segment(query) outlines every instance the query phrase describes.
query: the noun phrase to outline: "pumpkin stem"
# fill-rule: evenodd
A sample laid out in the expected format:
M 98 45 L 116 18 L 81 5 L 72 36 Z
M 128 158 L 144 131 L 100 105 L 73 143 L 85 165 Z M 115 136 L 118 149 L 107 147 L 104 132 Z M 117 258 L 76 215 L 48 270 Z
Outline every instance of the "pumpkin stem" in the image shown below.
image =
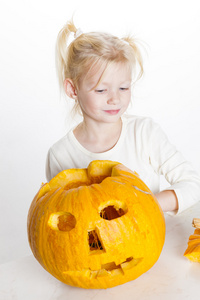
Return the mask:
M 198 228 L 200 229 L 200 219 L 198 218 L 194 218 L 192 223 L 193 227 Z

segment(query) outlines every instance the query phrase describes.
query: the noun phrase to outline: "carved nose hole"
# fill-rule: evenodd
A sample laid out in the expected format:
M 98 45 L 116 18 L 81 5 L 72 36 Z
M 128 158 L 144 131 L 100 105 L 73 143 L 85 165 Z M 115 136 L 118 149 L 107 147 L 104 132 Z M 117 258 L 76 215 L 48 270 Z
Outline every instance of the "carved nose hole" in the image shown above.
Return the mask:
M 102 241 L 100 239 L 97 231 L 95 230 L 91 230 L 93 231 L 88 231 L 88 240 L 90 252 L 95 253 L 97 251 L 105 252 Z
M 125 211 L 121 208 L 118 209 L 113 206 L 106 206 L 108 207 L 104 207 L 100 212 L 100 217 L 107 220 L 112 220 L 120 217 L 124 215 L 125 213 Z

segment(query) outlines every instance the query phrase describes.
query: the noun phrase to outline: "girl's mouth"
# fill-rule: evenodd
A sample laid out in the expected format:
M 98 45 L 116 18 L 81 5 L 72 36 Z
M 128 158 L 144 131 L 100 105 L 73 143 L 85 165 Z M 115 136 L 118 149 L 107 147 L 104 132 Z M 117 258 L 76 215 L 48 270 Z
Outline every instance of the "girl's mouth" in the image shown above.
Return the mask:
M 119 113 L 120 109 L 116 109 L 118 110 L 105 110 L 106 113 L 112 115 L 117 115 Z

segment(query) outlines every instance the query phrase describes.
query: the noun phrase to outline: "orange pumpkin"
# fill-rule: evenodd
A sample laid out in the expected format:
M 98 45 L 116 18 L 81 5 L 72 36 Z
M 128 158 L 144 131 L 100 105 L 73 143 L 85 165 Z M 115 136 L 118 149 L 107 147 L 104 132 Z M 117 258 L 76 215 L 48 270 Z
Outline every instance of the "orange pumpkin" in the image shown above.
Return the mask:
M 196 229 L 194 230 L 194 234 L 190 236 L 188 242 L 188 246 L 184 254 L 184 256 L 188 258 L 190 260 L 194 262 L 199 262 L 200 264 L 200 219 L 196 218 L 194 219 L 193 220 L 193 225 Z
M 56 176 L 48 183 L 43 185 L 35 197 L 30 207 L 28 217 L 28 234 L 30 246 L 35 257 L 46 270 L 61 281 L 67 284 L 84 288 L 106 288 L 115 286 L 137 278 L 152 267 L 159 258 L 165 240 L 165 223 L 162 211 L 156 199 L 152 193 L 135 172 L 132 172 L 121 164 L 110 161 L 92 161 L 86 169 L 71 169 L 63 171 Z

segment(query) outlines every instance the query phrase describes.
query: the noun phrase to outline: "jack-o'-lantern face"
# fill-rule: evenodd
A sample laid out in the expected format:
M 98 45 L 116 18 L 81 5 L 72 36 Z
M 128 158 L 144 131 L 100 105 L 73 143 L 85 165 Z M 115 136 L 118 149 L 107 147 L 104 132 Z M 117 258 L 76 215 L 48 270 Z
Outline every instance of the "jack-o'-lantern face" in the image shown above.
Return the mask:
M 109 161 L 94 161 L 85 169 L 72 169 L 61 172 L 48 183 L 42 187 L 34 199 L 29 210 L 28 227 L 29 243 L 36 258 L 47 271 L 60 280 L 68 284 L 85 288 L 107 288 L 121 284 L 136 278 L 152 267 L 159 257 L 164 243 L 165 231 L 165 226 L 163 214 L 152 193 L 136 174 L 127 169 L 123 165 Z

